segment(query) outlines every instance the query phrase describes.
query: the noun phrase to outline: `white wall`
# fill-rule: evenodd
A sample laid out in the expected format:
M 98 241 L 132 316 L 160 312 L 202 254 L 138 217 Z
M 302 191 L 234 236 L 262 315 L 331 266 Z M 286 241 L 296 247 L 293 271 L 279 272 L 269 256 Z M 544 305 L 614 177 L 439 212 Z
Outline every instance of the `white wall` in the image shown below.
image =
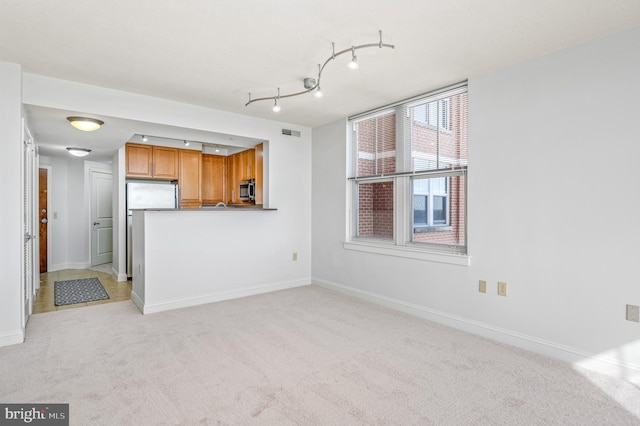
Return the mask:
M 292 253 L 299 246 L 306 245 L 305 236 L 297 234 L 301 228 L 308 225 L 308 218 L 302 217 L 293 220 L 286 211 L 272 211 L 237 209 L 205 209 L 181 211 L 138 211 L 134 212 L 133 283 L 132 299 L 145 314 L 256 294 L 310 284 L 310 272 L 311 260 L 306 249 L 297 261 L 292 260 Z M 276 239 L 269 231 L 274 229 L 280 230 Z
M 123 146 L 115 153 L 112 161 L 113 167 L 113 225 L 115 231 L 113 237 L 113 248 L 112 271 L 117 277 L 118 281 L 127 281 L 126 261 L 126 231 L 123 234 L 122 230 L 126 230 L 126 207 L 125 191 L 121 190 L 125 185 L 125 177 L 124 173 L 125 167 L 125 147 Z
M 21 213 L 22 200 L 21 195 L 21 176 L 22 126 L 21 122 L 22 94 L 21 86 L 22 82 L 21 68 L 19 65 L 0 62 L 0 147 L 2 154 L 0 158 L 0 194 L 3 204 L 0 210 L 0 346 L 22 342 L 24 338 L 24 331 L 21 324 L 21 272 L 23 244 Z
M 256 118 L 130 93 L 29 74 L 24 74 L 24 100 L 26 104 L 77 111 L 109 117 L 114 117 L 229 134 L 254 138 L 268 141 L 268 148 L 265 154 L 265 185 L 268 181 L 268 206 L 277 208 L 280 219 L 277 225 L 261 231 L 261 237 L 290 260 L 293 251 L 298 252 L 298 262 L 310 264 L 311 252 L 310 230 L 311 180 L 311 129 L 290 124 Z M 283 136 L 281 131 L 283 127 L 302 132 L 300 137 Z M 121 226 L 118 236 L 114 239 L 121 248 L 126 235 L 125 226 Z M 126 262 L 122 262 L 122 254 L 113 252 L 118 256 L 118 274 L 126 273 Z M 228 253 L 231 258 L 244 258 L 242 248 L 237 246 L 236 251 Z M 240 217 L 235 217 L 233 226 L 240 228 L 247 222 Z M 310 279 L 310 268 L 299 272 L 299 279 Z M 251 282 L 253 273 L 258 277 L 271 271 L 250 271 L 247 280 Z M 123 179 L 124 170 L 119 167 L 119 175 L 116 179 Z M 120 215 L 124 215 L 124 205 L 120 205 Z M 124 221 L 118 218 L 118 222 L 123 225 Z
M 640 152 L 637 133 L 640 65 L 640 27 L 547 56 L 469 79 L 470 109 L 468 223 L 471 266 L 465 267 L 343 250 L 341 243 L 345 234 L 345 174 L 340 168 L 346 163 L 346 128 L 344 120 L 315 129 L 313 141 L 312 276 L 314 281 L 470 331 L 573 362 L 640 380 L 640 324 L 625 320 L 625 304 L 640 305 L 640 286 L 637 276 L 637 240 L 640 235 L 637 164 Z M 508 282 L 508 298 L 496 296 L 497 280 Z M 479 279 L 488 281 L 488 294 L 480 294 L 477 288 Z
M 111 164 L 94 162 L 71 156 L 40 156 L 40 165 L 47 165 L 51 167 L 50 178 L 50 207 L 48 235 L 49 240 L 48 271 L 54 271 L 66 269 L 83 269 L 90 266 L 90 200 L 87 185 L 91 183 L 87 179 L 87 166 L 112 171 Z

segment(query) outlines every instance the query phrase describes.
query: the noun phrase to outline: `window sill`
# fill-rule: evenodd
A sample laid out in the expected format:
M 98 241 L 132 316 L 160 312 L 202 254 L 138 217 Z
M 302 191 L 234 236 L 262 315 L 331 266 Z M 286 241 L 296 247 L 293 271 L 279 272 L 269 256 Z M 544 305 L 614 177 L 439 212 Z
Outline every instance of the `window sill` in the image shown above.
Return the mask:
M 452 231 L 454 227 L 445 225 L 443 226 L 414 226 L 414 233 L 440 232 L 448 231 Z
M 470 266 L 470 256 L 460 254 L 429 251 L 415 247 L 409 246 L 398 246 L 389 244 L 379 243 L 368 241 L 346 241 L 342 243 L 345 249 L 371 253 L 400 257 L 435 262 L 464 266 Z

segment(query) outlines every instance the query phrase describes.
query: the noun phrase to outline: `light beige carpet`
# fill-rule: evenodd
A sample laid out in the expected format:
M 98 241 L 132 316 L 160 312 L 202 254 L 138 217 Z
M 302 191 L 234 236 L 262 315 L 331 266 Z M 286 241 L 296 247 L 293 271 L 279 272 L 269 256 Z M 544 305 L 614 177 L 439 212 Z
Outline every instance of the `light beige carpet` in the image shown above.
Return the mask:
M 0 348 L 0 402 L 70 402 L 71 425 L 249 424 L 284 425 L 419 424 L 428 425 L 636 425 L 640 424 L 640 390 L 629 383 L 593 373 L 574 370 L 569 365 L 312 286 L 144 316 L 129 301 L 31 316 L 25 344 Z

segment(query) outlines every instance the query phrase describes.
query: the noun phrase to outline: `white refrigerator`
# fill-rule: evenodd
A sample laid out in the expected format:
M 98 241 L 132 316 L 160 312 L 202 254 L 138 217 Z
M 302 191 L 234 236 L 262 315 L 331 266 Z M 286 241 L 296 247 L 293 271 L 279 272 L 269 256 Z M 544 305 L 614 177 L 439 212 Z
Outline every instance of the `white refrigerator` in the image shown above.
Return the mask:
M 132 209 L 156 209 L 177 208 L 178 198 L 178 187 L 176 183 L 159 181 L 157 182 L 126 182 L 126 189 L 127 229 L 127 273 L 128 277 L 132 277 Z

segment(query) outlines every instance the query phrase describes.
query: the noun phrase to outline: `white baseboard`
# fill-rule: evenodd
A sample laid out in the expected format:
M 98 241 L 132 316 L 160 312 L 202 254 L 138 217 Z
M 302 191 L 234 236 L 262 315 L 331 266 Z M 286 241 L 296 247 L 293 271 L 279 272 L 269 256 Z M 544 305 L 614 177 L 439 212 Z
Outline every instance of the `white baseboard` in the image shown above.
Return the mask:
M 0 347 L 24 343 L 25 335 L 23 331 L 19 329 L 19 331 L 1 334 L 0 337 Z
M 112 266 L 111 272 L 114 277 L 116 277 L 117 282 L 123 282 L 128 280 L 128 277 L 126 273 L 118 273 L 118 271 L 114 268 Z
M 310 285 L 310 280 L 306 279 L 266 285 L 255 287 L 221 292 L 197 297 L 174 300 L 150 304 L 144 304 L 138 297 L 138 301 L 134 300 L 134 292 L 132 292 L 132 299 L 142 313 L 147 314 L 182 308 L 226 300 L 234 299 L 244 297 L 302 286 Z
M 140 297 L 132 289 L 131 294 L 131 300 L 140 311 L 140 312 L 144 314 L 144 303 Z
M 82 262 L 80 263 L 69 263 L 50 265 L 47 270 L 48 272 L 52 272 L 69 269 L 85 269 L 91 267 L 91 263 L 89 262 Z
M 590 353 L 564 345 L 461 317 L 374 293 L 316 278 L 312 278 L 312 284 L 376 304 L 416 316 L 454 328 L 550 357 L 584 368 L 627 380 L 636 384 L 640 384 L 640 365 L 626 363 L 610 357 Z

